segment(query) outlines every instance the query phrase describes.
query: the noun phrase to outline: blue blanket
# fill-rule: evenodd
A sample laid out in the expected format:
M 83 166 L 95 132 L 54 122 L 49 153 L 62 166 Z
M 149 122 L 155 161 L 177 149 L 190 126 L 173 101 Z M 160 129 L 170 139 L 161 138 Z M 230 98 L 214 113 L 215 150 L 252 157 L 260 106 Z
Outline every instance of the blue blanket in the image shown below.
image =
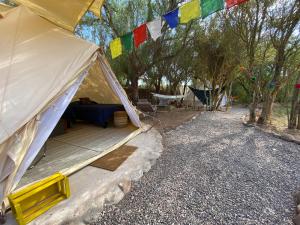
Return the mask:
M 78 120 L 86 121 L 105 128 L 108 124 L 108 121 L 112 118 L 115 111 L 125 110 L 124 109 L 123 105 L 113 104 L 83 104 L 79 102 L 72 102 L 68 107 L 63 116 L 63 118 L 69 121 L 75 122 Z

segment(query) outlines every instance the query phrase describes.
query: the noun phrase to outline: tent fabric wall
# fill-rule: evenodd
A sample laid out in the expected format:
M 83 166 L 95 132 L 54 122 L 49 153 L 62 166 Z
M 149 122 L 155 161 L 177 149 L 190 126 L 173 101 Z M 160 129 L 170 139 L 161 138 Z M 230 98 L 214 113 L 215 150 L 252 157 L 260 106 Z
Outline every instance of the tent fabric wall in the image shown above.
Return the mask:
M 0 172 L 0 201 L 1 203 L 6 195 L 10 190 L 8 183 L 11 183 L 10 175 L 16 170 L 18 164 L 20 164 L 24 156 L 34 137 L 36 133 L 37 127 L 37 122 L 36 124 L 37 117 L 35 117 L 23 127 L 19 130 L 5 142 L 0 144 L 0 163 L 1 161 L 0 167 L 1 171 Z
M 78 23 L 87 10 L 91 9 L 95 15 L 100 17 L 100 11 L 103 4 L 105 0 L 15 0 L 15 3 L 23 5 L 29 8 L 34 12 L 39 15 L 49 20 L 59 26 L 70 31 L 74 31 L 75 28 Z
M 85 78 L 76 94 L 73 99 L 73 101 L 77 101 L 80 98 L 88 97 L 92 100 L 100 104 L 121 104 L 121 102 L 118 96 L 116 96 L 112 89 L 107 82 L 105 77 L 99 65 L 99 63 L 94 63 L 94 64 L 89 71 L 89 75 Z
M 112 89 L 115 93 L 116 96 L 118 96 L 124 106 L 125 109 L 132 123 L 137 127 L 142 127 L 142 125 L 138 115 L 137 111 L 129 100 L 127 95 L 125 91 L 120 84 L 117 79 L 108 62 L 104 56 L 103 55 L 99 55 L 97 63 L 99 62 L 99 67 L 102 71 L 107 81 Z
M 105 1 L 106 0 L 95 0 L 94 2 L 89 9 L 89 11 L 93 12 L 96 16 L 100 18 L 101 16 L 101 9 Z
M 11 184 L 8 184 L 7 190 L 14 190 L 25 173 L 35 158 L 55 127 L 57 123 L 66 109 L 84 79 L 88 73 L 87 71 L 84 71 L 82 75 L 61 95 L 52 103 L 50 105 L 45 111 L 39 114 L 39 119 L 37 127 L 37 131 L 35 136 L 28 150 L 17 171 L 15 176 L 12 180 Z M 8 194 L 7 192 L 4 194 Z
M 1 3 L 0 4 L 0 12 L 3 12 L 8 10 L 12 8 L 11 7 L 5 4 Z M 1 18 L 1 17 L 0 16 L 0 18 Z
M 76 78 L 80 72 L 86 68 L 90 63 L 94 54 L 98 50 L 98 46 L 77 38 L 72 34 L 59 28 L 46 20 L 36 15 L 23 6 L 12 9 L 6 13 L 4 18 L 0 19 L 0 30 L 6 32 L 2 32 L 0 38 L 0 45 L 1 49 L 0 56 L 0 121 L 0 143 L 3 142 L 28 122 L 52 99 L 68 83 Z

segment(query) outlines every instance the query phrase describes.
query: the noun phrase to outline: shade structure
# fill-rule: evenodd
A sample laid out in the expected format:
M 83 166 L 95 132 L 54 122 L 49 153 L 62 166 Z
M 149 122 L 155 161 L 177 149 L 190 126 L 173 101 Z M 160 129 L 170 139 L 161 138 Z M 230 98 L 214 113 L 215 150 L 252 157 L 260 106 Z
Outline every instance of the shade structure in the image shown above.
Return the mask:
M 73 31 L 80 20 L 87 10 L 91 10 L 95 15 L 100 17 L 100 11 L 103 4 L 105 0 L 13 0 L 18 4 L 23 5 L 29 8 L 34 12 L 39 15 L 49 20 L 59 26 L 63 28 L 68 30 Z
M 54 128 L 60 117 L 72 99 L 84 96 L 105 103 L 122 103 L 133 124 L 137 127 L 141 126 L 137 113 L 129 101 L 124 91 L 113 73 L 104 56 L 100 54 L 96 45 L 75 37 L 72 33 L 61 28 L 36 14 L 26 7 L 20 6 L 0 14 L 4 17 L 0 19 L 0 45 L 1 49 L 0 56 L 0 156 L 0 202 L 12 191 Z

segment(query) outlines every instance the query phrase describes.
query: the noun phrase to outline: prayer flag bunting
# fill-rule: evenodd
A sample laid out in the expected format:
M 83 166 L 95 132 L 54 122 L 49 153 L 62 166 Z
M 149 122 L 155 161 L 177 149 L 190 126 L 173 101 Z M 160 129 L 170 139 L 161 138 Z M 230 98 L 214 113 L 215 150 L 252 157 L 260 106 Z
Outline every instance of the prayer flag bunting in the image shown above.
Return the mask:
M 249 0 L 226 0 L 226 8 L 228 9 L 236 5 L 238 5 L 243 3 Z
M 201 12 L 202 18 L 205 18 L 213 13 L 218 11 L 224 9 L 224 0 L 201 0 Z
M 178 13 L 179 15 L 179 10 L 177 7 L 176 9 L 164 15 L 163 16 L 166 21 L 168 24 L 170 28 L 174 28 L 177 27 L 177 26 L 179 22 Z
M 122 36 L 121 39 L 122 45 L 124 50 L 128 51 L 128 52 L 132 50 L 133 48 L 133 33 L 131 32 L 129 33 L 128 33 Z
M 147 40 L 148 36 L 147 30 L 147 26 L 148 25 L 144 24 L 138 27 L 139 28 L 134 29 L 133 33 L 134 35 L 134 43 L 136 48 L 138 48 L 141 44 Z
M 141 25 L 135 29 L 131 32 L 126 34 L 120 38 L 117 38 L 110 42 L 111 55 L 113 59 L 121 55 L 123 49 L 130 52 L 133 48 L 133 42 L 136 48 L 137 48 L 148 39 L 148 29 L 151 36 L 155 42 L 162 34 L 161 33 L 163 25 L 162 17 L 168 24 L 172 29 L 178 26 L 180 19 L 180 23 L 187 23 L 191 20 L 202 16 L 203 19 L 215 12 L 224 9 L 224 2 L 226 2 L 226 8 L 228 9 L 236 5 L 238 5 L 248 1 L 249 0 L 190 0 L 178 8 L 164 15 L 160 18 L 150 22 Z M 249 72 L 249 76 L 253 82 L 256 80 L 256 77 L 250 74 Z M 300 80 L 295 86 L 296 88 L 300 88 Z M 271 83 L 270 87 L 274 85 Z M 241 67 L 241 72 L 243 72 L 242 69 Z
M 151 22 L 148 22 L 147 25 L 148 29 L 153 40 L 156 41 L 161 35 L 162 23 L 162 19 L 160 18 Z
M 110 47 L 112 59 L 113 59 L 121 55 L 122 53 L 122 48 L 121 39 L 119 38 L 118 38 L 114 39 L 114 40 L 110 42 Z
M 187 23 L 191 20 L 200 17 L 200 0 L 192 0 L 192 1 L 185 4 L 180 7 L 180 23 Z

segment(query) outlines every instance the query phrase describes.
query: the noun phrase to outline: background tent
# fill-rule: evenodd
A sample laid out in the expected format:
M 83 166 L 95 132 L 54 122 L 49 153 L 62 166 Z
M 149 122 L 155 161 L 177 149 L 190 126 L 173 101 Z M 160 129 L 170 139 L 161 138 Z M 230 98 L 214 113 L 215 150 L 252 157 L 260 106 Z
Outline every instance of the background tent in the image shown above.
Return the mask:
M 106 60 L 98 51 L 98 46 L 75 37 L 71 32 L 62 29 L 47 20 L 40 17 L 24 6 L 20 6 L 3 13 L 0 22 L 0 45 L 1 49 L 0 56 L 0 160 L 0 199 L 1 203 L 7 194 L 11 192 L 25 172 L 42 146 L 49 136 L 64 111 L 74 96 L 84 79 L 88 76 L 98 74 L 97 87 L 105 90 L 105 94 L 99 97 L 106 99 L 118 99 L 124 106 L 133 124 L 137 127 L 141 126 L 138 115 L 126 96 L 125 92 L 117 80 Z

